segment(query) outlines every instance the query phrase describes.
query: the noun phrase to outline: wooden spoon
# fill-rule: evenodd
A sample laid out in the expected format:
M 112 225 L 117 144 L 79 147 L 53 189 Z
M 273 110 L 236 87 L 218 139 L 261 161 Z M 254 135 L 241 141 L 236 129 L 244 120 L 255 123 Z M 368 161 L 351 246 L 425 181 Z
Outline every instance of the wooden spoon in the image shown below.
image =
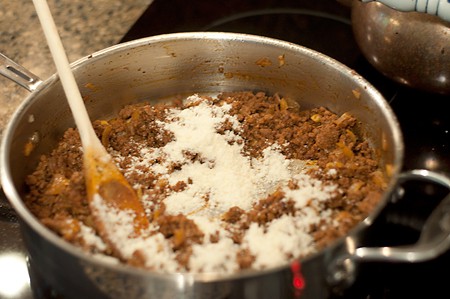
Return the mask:
M 115 219 L 104 219 L 104 213 L 99 212 L 99 200 L 105 207 L 133 213 L 136 217 L 133 217 L 134 237 L 139 236 L 150 225 L 143 207 L 136 194 L 123 175 L 119 170 L 95 133 L 70 66 L 48 5 L 47 0 L 33 0 L 34 5 L 40 21 L 58 73 L 79 132 L 84 153 L 83 159 L 87 193 L 88 199 L 98 232 L 105 242 L 120 255 L 117 244 L 113 243 L 115 231 L 107 228 L 107 224 Z

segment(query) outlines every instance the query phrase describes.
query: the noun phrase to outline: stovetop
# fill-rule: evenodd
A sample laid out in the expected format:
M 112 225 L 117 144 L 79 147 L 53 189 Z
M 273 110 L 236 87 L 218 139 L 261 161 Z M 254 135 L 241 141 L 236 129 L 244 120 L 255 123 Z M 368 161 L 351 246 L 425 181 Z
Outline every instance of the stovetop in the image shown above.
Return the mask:
M 405 151 L 404 170 L 427 169 L 450 174 L 450 119 L 446 101 L 450 100 L 449 96 L 433 94 L 402 86 L 383 76 L 370 65 L 359 51 L 353 37 L 350 19 L 350 9 L 334 0 L 214 0 L 198 0 L 194 1 L 178 0 L 155 0 L 124 37 L 121 42 L 164 33 L 195 31 L 223 31 L 256 34 L 293 42 L 321 52 L 345 64 L 363 76 L 382 93 L 393 109 L 398 119 L 404 135 Z M 450 291 L 447 287 L 447 278 L 450 274 L 450 254 L 445 254 L 432 261 L 418 264 L 368 263 L 362 267 L 354 285 L 341 294 L 332 294 L 329 298 L 439 298 L 450 298 Z M 36 277 L 28 263 L 26 251 L 22 244 L 18 222 L 10 208 L 0 200 L 0 298 L 11 299 L 29 299 L 65 298 L 60 294 L 55 294 L 42 277 Z M 368 244 L 375 246 L 404 244 L 416 241 L 422 224 L 427 214 L 445 194 L 448 190 L 417 184 L 405 187 L 404 200 L 389 206 L 379 217 L 367 234 Z

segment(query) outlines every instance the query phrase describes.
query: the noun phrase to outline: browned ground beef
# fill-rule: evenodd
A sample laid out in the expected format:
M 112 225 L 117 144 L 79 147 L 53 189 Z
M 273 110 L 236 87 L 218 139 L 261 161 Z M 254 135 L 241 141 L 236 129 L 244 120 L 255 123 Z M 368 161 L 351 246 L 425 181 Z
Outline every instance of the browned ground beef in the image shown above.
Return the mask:
M 217 104 L 228 103 L 233 105 L 229 113 L 236 116 L 242 127 L 240 134 L 244 141 L 244 155 L 259 157 L 267 146 L 276 143 L 280 146 L 282 153 L 289 159 L 308 160 L 315 166 L 309 170 L 310 175 L 329 184 L 337 184 L 342 192 L 336 192 L 333 198 L 322 206 L 332 210 L 332 218 L 340 222 L 338 226 L 326 221 L 313 225 L 310 232 L 315 238 L 317 250 L 345 234 L 368 214 L 377 203 L 385 187 L 385 180 L 373 150 L 360 132 L 358 121 L 348 113 L 338 115 L 322 107 L 304 110 L 296 104 L 277 95 L 269 96 L 263 93 L 238 92 L 223 94 L 209 100 Z M 68 129 L 57 147 L 48 155 L 42 157 L 38 167 L 27 179 L 29 190 L 25 200 L 28 207 L 44 224 L 68 241 L 94 252 L 99 250 L 87 244 L 79 234 L 80 228 L 77 223 L 96 229 L 87 200 L 82 165 L 81 143 L 76 129 Z M 110 152 L 116 152 L 125 157 L 139 156 L 137 143 L 156 148 L 163 147 L 174 138 L 171 132 L 161 130 L 156 121 L 164 121 L 168 107 L 183 107 L 182 100 L 169 104 L 150 105 L 145 103 L 124 107 L 115 119 L 94 121 L 94 126 L 96 133 Z M 134 174 L 128 178 L 132 185 L 138 183 L 147 187 L 136 192 L 148 195 L 154 203 L 148 215 L 150 221 L 159 225 L 159 231 L 170 242 L 180 264 L 187 267 L 193 244 L 201 243 L 206 235 L 185 215 L 168 215 L 163 200 L 171 192 L 184 190 L 191 182 L 182 182 L 172 185 L 155 175 L 146 173 L 143 166 L 143 174 Z M 241 244 L 243 231 L 252 223 L 266 224 L 283 215 L 295 215 L 294 201 L 282 201 L 284 192 L 275 191 L 246 211 L 234 206 L 221 216 L 224 222 L 229 223 L 234 243 Z M 236 257 L 240 268 L 250 268 L 255 258 L 246 249 L 241 249 Z M 192 161 L 207 163 L 198 153 L 186 152 L 185 156 Z M 137 252 L 133 259 L 124 262 L 138 266 L 144 264 Z M 221 133 L 234 130 L 232 124 L 225 122 L 217 131 Z M 119 162 L 122 169 L 126 169 L 132 162 L 131 158 L 125 158 Z M 211 243 L 218 242 L 219 236 L 210 235 Z M 294 190 L 299 187 L 292 181 L 288 187 Z M 183 166 L 175 163 L 172 167 L 174 171 Z M 106 248 L 101 253 L 110 254 L 111 250 Z

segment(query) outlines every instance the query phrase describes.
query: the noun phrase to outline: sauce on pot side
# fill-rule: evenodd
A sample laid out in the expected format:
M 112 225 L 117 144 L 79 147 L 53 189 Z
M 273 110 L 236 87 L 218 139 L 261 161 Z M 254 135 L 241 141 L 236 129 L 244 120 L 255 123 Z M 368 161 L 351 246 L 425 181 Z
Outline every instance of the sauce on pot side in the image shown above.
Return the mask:
M 83 171 L 81 143 L 76 129 L 68 129 L 59 145 L 49 155 L 43 156 L 36 170 L 27 179 L 29 190 L 25 201 L 30 210 L 49 228 L 66 240 L 94 255 L 116 262 L 163 272 L 202 272 L 231 273 L 247 269 L 262 269 L 283 265 L 295 258 L 303 257 L 319 250 L 347 232 L 368 215 L 380 198 L 386 187 L 386 180 L 373 150 L 359 131 L 358 121 L 348 113 L 338 115 L 322 107 L 304 110 L 296 103 L 277 95 L 269 96 L 263 93 L 238 92 L 209 97 L 195 95 L 169 103 L 153 105 L 142 103 L 124 107 L 115 119 L 94 121 L 96 132 L 120 169 L 138 194 L 150 223 L 146 231 L 136 236 L 132 225 L 133 213 L 102 205 L 101 201 L 87 202 Z M 101 230 L 107 230 L 115 245 L 114 251 L 99 237 Z M 99 227 L 95 225 L 91 211 L 96 211 L 106 225 Z

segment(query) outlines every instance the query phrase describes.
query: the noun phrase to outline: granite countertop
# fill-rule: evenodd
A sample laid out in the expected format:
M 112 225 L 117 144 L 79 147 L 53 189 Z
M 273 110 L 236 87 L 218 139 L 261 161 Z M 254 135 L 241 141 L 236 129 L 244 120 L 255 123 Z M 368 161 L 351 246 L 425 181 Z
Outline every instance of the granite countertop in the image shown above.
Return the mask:
M 75 0 L 48 0 L 49 5 L 70 62 L 117 43 L 152 2 L 152 0 L 135 0 L 131 1 L 115 0 L 95 0 L 91 1 Z M 48 47 L 32 2 L 28 0 L 0 0 L 0 52 L 44 80 L 56 72 Z M 13 112 L 30 92 L 4 77 L 0 75 L 0 137 Z

